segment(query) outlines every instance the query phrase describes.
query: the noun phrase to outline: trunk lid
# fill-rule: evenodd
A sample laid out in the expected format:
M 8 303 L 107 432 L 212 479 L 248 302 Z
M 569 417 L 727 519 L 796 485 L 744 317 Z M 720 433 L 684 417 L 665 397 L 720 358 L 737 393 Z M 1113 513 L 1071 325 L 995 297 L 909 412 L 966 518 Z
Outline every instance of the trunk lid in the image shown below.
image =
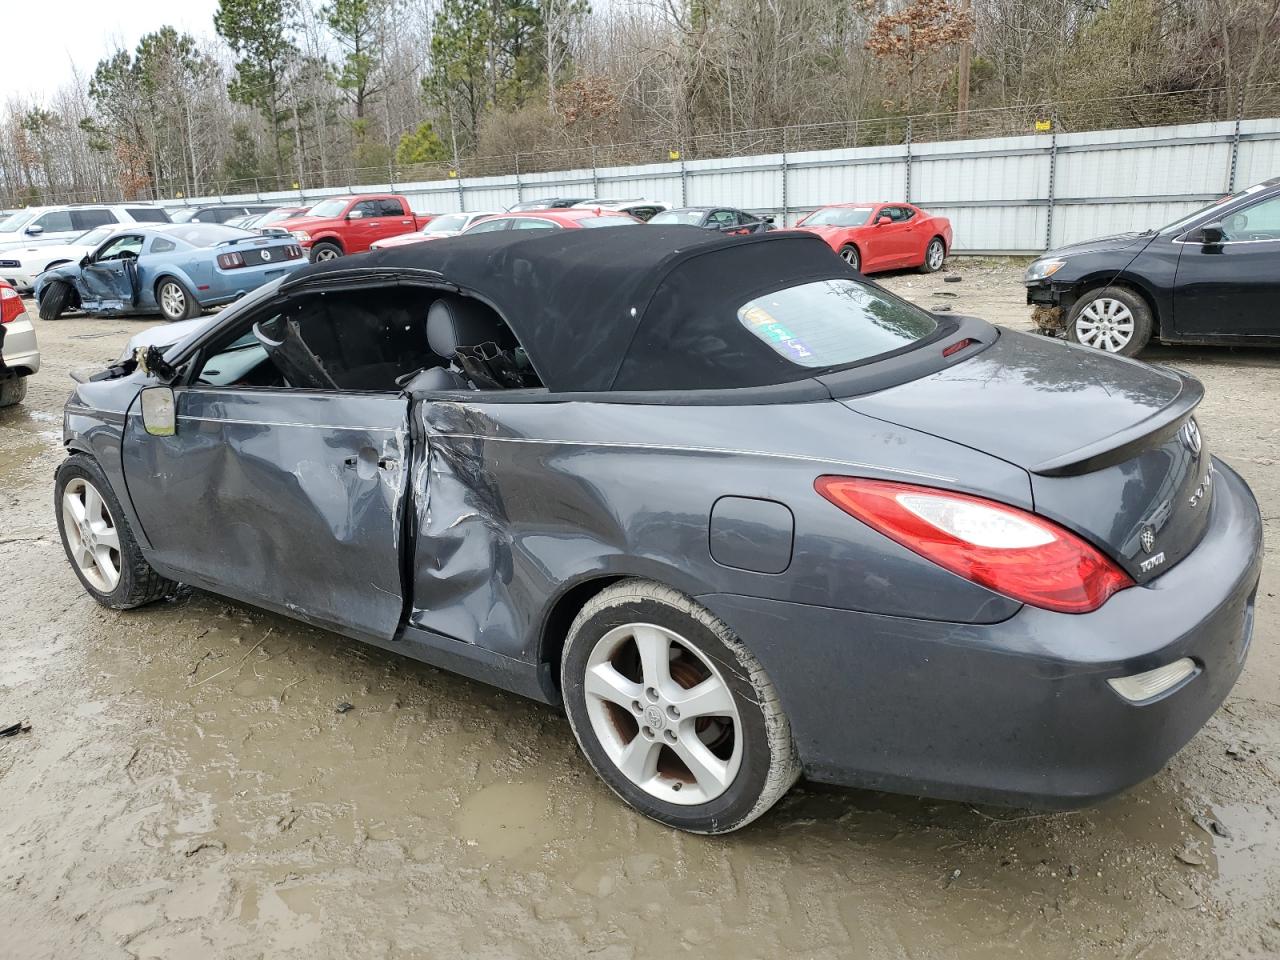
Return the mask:
M 842 402 L 859 413 L 957 442 L 1021 467 L 1030 473 L 1036 512 L 1084 536 L 1115 559 L 1141 584 L 1177 564 L 1199 542 L 1207 522 L 1212 492 L 1210 460 L 1192 413 L 1204 393 L 1198 381 L 1176 372 L 1042 338 L 1005 331 L 994 345 L 968 360 L 918 380 Z

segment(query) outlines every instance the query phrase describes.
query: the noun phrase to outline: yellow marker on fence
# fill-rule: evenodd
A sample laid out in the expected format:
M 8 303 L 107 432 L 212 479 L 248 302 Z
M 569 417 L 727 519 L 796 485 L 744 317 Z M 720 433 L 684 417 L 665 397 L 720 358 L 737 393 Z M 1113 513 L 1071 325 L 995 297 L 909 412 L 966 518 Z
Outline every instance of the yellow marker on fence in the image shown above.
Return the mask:
M 669 150 L 669 159 L 672 161 L 676 161 L 680 160 L 681 156 L 680 151 L 676 150 Z
M 451 168 L 448 172 L 449 178 L 458 178 L 458 171 Z
M 1038 132 L 1049 132 L 1052 128 L 1052 121 L 1045 119 L 1035 120 L 1035 130 Z

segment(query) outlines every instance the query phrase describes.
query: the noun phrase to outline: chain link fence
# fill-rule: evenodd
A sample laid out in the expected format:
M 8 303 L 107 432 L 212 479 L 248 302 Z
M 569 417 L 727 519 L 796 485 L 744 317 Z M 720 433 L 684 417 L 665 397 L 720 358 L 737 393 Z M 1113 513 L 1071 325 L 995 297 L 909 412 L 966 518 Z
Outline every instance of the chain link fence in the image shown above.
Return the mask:
M 465 179 L 637 165 L 683 160 L 728 158 L 832 149 L 938 142 L 1055 132 L 1065 133 L 1280 117 L 1280 82 L 1235 89 L 1219 87 L 1076 101 L 1049 101 L 967 111 L 867 118 L 846 122 L 787 126 L 679 137 L 657 132 L 640 139 L 494 156 L 468 156 L 441 163 L 314 169 L 277 176 L 214 180 L 199 185 L 202 196 L 246 196 L 292 190 L 353 189 L 452 179 Z M 50 189 L 41 192 L 41 203 L 109 202 L 122 197 L 101 196 L 101 191 Z M 168 191 L 163 184 L 148 197 L 136 195 L 133 200 L 182 196 L 177 187 Z M 29 196 L 0 198 L 0 205 L 10 208 L 31 204 Z

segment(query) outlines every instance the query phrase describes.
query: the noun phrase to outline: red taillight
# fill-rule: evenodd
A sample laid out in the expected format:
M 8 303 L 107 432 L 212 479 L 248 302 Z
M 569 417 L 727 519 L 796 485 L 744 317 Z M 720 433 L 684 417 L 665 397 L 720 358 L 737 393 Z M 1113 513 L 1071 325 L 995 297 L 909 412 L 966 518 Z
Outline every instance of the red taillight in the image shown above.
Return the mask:
M 970 338 L 966 338 L 950 345 L 942 350 L 942 355 L 945 359 L 977 342 Z
M 1063 613 L 1085 613 L 1099 608 L 1113 593 L 1133 585 L 1133 580 L 1113 562 L 1076 535 L 1034 514 L 997 502 L 934 488 L 859 478 L 824 476 L 815 481 L 815 490 L 844 511 L 907 548 L 958 575 L 1023 603 Z
M 223 269 L 231 269 L 245 267 L 245 260 L 243 255 L 238 252 L 229 252 L 218 255 L 217 260 L 219 267 Z
M 289 245 L 284 247 L 285 257 L 288 259 L 299 259 L 302 255 L 302 249 L 297 245 Z
M 19 294 L 8 284 L 4 284 L 0 289 L 0 323 L 6 324 L 14 321 L 25 312 L 25 307 Z

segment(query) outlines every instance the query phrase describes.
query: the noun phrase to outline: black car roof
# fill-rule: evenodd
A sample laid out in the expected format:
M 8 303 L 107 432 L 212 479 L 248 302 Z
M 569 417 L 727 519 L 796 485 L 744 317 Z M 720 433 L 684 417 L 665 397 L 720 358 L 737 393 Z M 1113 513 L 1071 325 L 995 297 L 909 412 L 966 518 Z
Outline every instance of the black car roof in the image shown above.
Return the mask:
M 740 305 L 766 292 L 814 280 L 855 275 L 818 236 L 797 232 L 728 237 L 693 226 L 649 226 L 642 228 L 480 233 L 377 251 L 358 260 L 340 259 L 302 268 L 281 286 L 282 291 L 328 279 L 337 282 L 375 275 L 416 275 L 454 286 L 491 304 L 511 326 L 546 387 L 555 392 L 642 390 L 728 389 L 781 383 L 813 377 L 815 371 L 790 363 L 737 320 Z

